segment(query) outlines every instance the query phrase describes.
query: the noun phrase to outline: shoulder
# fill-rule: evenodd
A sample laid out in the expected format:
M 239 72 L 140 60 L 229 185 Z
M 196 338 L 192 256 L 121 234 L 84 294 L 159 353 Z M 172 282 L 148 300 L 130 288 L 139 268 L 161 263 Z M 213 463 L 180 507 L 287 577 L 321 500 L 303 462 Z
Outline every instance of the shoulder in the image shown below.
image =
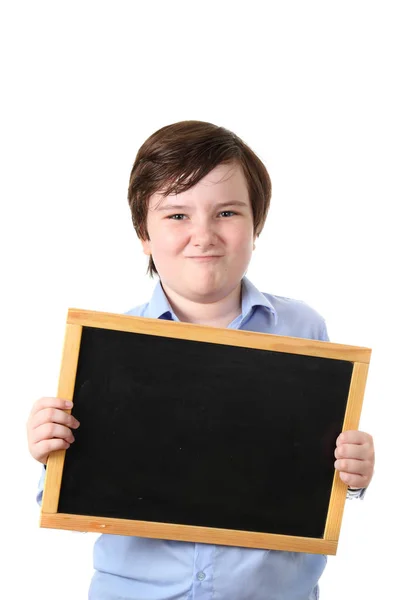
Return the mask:
M 130 309 L 126 312 L 123 314 L 130 316 L 148 317 L 148 312 L 149 302 L 142 304 Z
M 315 320 L 323 319 L 320 313 L 304 301 L 283 296 L 269 294 L 269 293 L 262 292 L 263 296 L 268 300 L 278 314 L 300 315 L 304 318 Z
M 320 313 L 304 301 L 271 294 L 263 292 L 263 295 L 268 301 L 274 310 L 276 315 L 276 324 L 283 335 L 313 339 L 324 341 L 329 341 L 325 320 Z

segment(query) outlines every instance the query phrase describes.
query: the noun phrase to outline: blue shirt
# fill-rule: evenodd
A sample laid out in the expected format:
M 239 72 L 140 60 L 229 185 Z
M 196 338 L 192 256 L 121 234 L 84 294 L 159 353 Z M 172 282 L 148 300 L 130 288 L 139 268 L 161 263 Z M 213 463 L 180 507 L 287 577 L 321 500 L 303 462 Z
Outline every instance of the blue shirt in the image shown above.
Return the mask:
M 97 539 L 94 550 L 94 574 L 89 593 L 89 600 L 316 600 L 318 596 L 318 581 L 326 565 L 325 555 L 253 549 L 112 535 L 106 534 Z M 227 328 L 329 341 L 324 320 L 318 313 L 303 302 L 259 292 L 248 279 L 244 278 L 242 284 L 242 312 Z M 178 321 L 163 291 L 162 286 L 158 282 L 150 302 L 130 310 L 129 315 Z

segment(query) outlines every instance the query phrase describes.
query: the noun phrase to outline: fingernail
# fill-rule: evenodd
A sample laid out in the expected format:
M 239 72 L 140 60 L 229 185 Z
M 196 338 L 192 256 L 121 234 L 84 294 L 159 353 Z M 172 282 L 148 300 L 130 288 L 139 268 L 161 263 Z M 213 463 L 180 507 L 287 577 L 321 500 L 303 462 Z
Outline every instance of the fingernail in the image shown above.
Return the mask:
M 73 404 L 71 401 L 65 401 L 65 403 L 64 403 L 66 408 L 72 408 Z

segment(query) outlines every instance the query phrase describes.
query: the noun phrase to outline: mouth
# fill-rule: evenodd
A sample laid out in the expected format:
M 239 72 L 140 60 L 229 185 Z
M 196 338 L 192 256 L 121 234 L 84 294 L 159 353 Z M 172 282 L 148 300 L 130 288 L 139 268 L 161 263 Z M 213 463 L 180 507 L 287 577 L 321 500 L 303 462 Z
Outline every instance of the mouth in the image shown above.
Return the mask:
M 199 262 L 210 262 L 215 261 L 223 257 L 221 256 L 223 255 L 209 255 L 205 256 L 195 256 L 187 257 L 190 259 Z

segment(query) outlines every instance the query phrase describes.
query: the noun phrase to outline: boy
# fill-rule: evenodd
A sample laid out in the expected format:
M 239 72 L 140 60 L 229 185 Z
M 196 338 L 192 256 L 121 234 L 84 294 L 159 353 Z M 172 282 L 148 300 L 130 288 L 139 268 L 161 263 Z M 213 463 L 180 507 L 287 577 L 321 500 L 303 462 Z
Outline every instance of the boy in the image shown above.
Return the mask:
M 267 216 L 271 192 L 270 178 L 264 165 L 246 144 L 230 131 L 205 122 L 185 121 L 165 127 L 154 133 L 140 148 L 131 173 L 128 196 L 134 227 L 149 261 L 149 275 L 157 273 L 160 279 L 149 303 L 131 310 L 128 314 L 133 315 L 323 340 L 328 341 L 324 320 L 306 304 L 260 292 L 244 277 L 257 239 Z M 318 598 L 318 582 L 326 563 L 326 556 L 259 550 L 109 535 L 103 535 L 96 541 L 94 553 L 95 574 L 90 587 L 89 598 L 95 600 L 139 599 L 144 600 L 218 599 L 223 600 L 309 600 Z M 72 430 L 80 424 L 63 410 L 69 407 L 62 399 L 42 398 L 35 403 L 28 424 L 29 451 L 35 459 L 45 464 L 50 451 L 68 448 L 74 440 Z M 373 441 L 369 434 L 349 430 L 338 437 L 334 463 L 345 483 L 355 489 L 353 495 L 361 495 L 372 479 L 374 463 Z

